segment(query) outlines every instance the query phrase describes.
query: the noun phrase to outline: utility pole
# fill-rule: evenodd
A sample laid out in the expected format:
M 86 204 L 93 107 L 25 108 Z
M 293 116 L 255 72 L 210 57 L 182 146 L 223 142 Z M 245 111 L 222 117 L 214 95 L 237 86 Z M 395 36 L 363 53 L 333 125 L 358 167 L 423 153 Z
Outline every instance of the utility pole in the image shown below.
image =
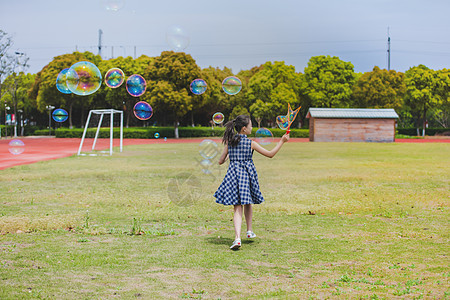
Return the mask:
M 99 36 L 98 51 L 98 55 L 101 56 L 102 54 L 101 55 L 102 41 L 102 36 L 103 32 L 100 28 L 99 31 Z
M 19 52 L 15 52 L 16 58 L 13 69 L 14 80 L 13 95 L 12 93 L 13 99 L 14 121 L 14 137 L 17 137 L 17 125 L 18 121 L 17 110 L 17 93 L 19 76 L 20 78 L 22 75 L 21 73 L 27 65 L 28 58 L 25 57 L 25 59 L 23 63 L 21 63 L 19 58 L 26 55 L 24 54 L 26 53 Z M 16 67 L 22 67 L 20 68 L 23 70 L 18 69 L 16 74 Z
M 387 51 L 388 59 L 388 72 L 390 69 L 390 39 L 389 30 L 389 26 L 387 30 L 388 36 L 388 47 Z

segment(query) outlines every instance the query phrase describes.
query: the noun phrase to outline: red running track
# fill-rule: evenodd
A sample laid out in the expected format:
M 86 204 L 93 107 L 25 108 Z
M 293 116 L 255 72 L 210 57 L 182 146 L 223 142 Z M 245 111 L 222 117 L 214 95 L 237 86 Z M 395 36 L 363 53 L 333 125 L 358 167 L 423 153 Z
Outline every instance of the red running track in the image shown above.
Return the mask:
M 15 166 L 34 163 L 40 161 L 49 160 L 71 156 L 77 153 L 81 139 L 79 138 L 65 138 L 43 137 L 21 137 L 20 140 L 25 144 L 23 153 L 16 155 L 11 154 L 9 150 L 11 148 L 9 145 L 11 138 L 0 140 L 0 170 Z M 162 139 L 123 139 L 123 146 L 145 144 L 181 143 L 199 143 L 206 138 L 194 138 L 192 139 L 167 139 L 167 142 Z M 450 143 L 450 139 L 397 139 L 396 142 L 401 143 Z M 104 150 L 109 149 L 109 139 L 98 139 L 95 150 Z M 86 139 L 83 147 L 82 152 L 89 152 L 92 146 L 93 139 Z M 309 138 L 291 138 L 289 142 L 309 142 Z M 113 147 L 119 147 L 119 139 L 114 139 L 113 143 Z M 211 138 L 220 144 L 221 138 Z

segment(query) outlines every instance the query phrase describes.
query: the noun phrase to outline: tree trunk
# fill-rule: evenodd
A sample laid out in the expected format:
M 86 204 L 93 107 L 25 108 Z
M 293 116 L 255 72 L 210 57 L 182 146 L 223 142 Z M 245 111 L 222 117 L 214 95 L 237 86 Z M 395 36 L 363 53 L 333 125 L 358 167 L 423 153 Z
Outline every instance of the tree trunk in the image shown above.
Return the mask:
M 426 109 L 424 109 L 423 118 L 423 127 L 422 136 L 425 137 L 426 123 Z
M 71 101 L 69 108 L 69 128 L 71 129 L 73 128 L 72 117 L 72 113 L 73 101 Z
M 84 128 L 85 127 L 84 114 L 84 106 L 82 106 L 81 115 L 81 128 Z
M 178 120 L 175 120 L 174 127 L 175 128 L 174 131 L 175 138 L 178 139 L 179 137 L 178 127 L 179 123 Z
M 194 114 L 192 110 L 191 115 L 191 123 L 192 127 L 195 127 L 194 120 Z

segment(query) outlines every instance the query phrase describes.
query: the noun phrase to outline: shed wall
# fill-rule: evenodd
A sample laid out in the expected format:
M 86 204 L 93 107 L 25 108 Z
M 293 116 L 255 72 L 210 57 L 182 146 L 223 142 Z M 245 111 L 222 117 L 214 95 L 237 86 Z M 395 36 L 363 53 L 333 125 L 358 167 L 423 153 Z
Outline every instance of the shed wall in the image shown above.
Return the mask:
M 321 142 L 394 142 L 395 138 L 395 119 L 339 119 L 317 118 L 310 118 L 310 141 Z

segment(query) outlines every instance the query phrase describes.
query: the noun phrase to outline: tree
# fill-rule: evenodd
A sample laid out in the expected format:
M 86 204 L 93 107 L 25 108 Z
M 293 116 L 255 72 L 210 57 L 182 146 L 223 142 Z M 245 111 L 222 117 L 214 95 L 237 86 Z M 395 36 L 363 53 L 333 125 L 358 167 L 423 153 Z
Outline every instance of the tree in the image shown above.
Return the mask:
M 423 128 L 422 135 L 425 135 L 426 120 L 427 112 L 431 109 L 437 107 L 448 101 L 450 85 L 450 77 L 447 72 L 433 71 L 435 70 L 430 69 L 423 65 L 410 68 L 405 74 L 405 79 L 406 89 L 405 102 L 411 109 L 412 113 L 416 116 L 418 121 L 422 115 L 422 124 Z M 417 124 L 419 128 L 419 122 Z
M 218 112 L 222 112 L 225 116 L 229 116 L 236 102 L 236 99 L 242 99 L 239 98 L 242 91 L 237 95 L 230 96 L 225 93 L 222 88 L 222 82 L 226 77 L 234 75 L 230 69 L 226 67 L 222 70 L 218 68 L 209 67 L 201 70 L 201 74 L 202 78 L 207 82 L 207 88 L 206 92 L 202 95 L 203 97 L 201 105 L 197 107 L 197 113 L 201 115 L 206 115 L 210 122 L 214 113 Z M 195 94 L 194 99 L 198 97 Z
M 445 128 L 446 128 L 450 127 L 450 94 L 449 90 L 450 88 L 449 86 L 444 84 L 442 87 L 441 91 L 442 95 L 442 103 L 433 110 L 436 122 L 441 126 Z M 441 72 L 440 76 L 444 78 L 444 80 L 448 80 L 450 76 L 450 70 L 448 69 L 443 69 L 437 72 Z
M 78 102 L 82 109 L 89 106 L 97 95 L 96 93 L 86 96 L 80 96 L 72 94 L 64 94 L 58 91 L 55 84 L 57 76 L 63 69 L 71 67 L 75 63 L 81 61 L 89 61 L 98 66 L 101 61 L 101 57 L 88 52 L 81 53 L 79 52 L 75 52 L 71 54 L 64 54 L 56 57 L 37 74 L 35 81 L 29 92 L 31 98 L 36 99 L 38 110 L 42 112 L 45 110 L 47 105 L 51 105 L 68 109 L 69 117 L 69 124 L 72 128 L 72 110 L 75 103 Z
M 235 106 L 230 114 L 229 119 L 235 119 L 235 118 L 240 115 L 249 115 L 249 113 L 247 109 L 245 107 L 238 105 L 239 106 Z
M 251 105 L 249 109 L 250 111 L 251 116 L 255 118 L 255 119 L 258 124 L 258 128 L 262 127 L 261 126 L 261 121 L 264 119 L 268 118 L 270 114 L 270 110 L 269 103 L 263 102 L 262 100 L 258 99 L 257 98 L 256 102 Z
M 367 72 L 360 76 L 353 88 L 353 97 L 355 100 L 354 104 L 358 107 L 381 108 L 393 108 L 399 110 L 403 105 L 403 99 L 405 92 L 404 73 L 394 71 L 394 70 L 387 71 L 386 69 L 381 70 L 379 67 L 375 66 L 372 72 Z
M 308 64 L 304 71 L 304 78 L 302 88 L 307 96 L 310 97 L 311 106 L 332 108 L 333 107 L 349 107 L 351 102 L 352 88 L 356 78 L 355 74 L 353 70 L 353 65 L 349 62 L 342 61 L 338 57 L 322 56 L 310 57 Z
M 0 31 L 0 98 L 5 103 L 4 107 L 2 106 L 3 110 L 6 106 L 6 102 L 7 103 L 6 99 L 3 99 L 3 95 L 2 90 L 3 92 L 2 84 L 3 82 L 8 76 L 12 70 L 11 69 L 11 63 L 13 60 L 12 56 L 8 54 L 8 52 L 13 43 L 11 36 L 10 36 L 5 32 L 1 30 Z
M 24 74 L 22 71 L 18 74 L 13 73 L 5 79 L 3 86 L 5 90 L 4 98 L 6 102 L 13 106 L 16 106 L 17 111 L 22 111 L 22 113 L 18 114 L 16 118 L 18 124 L 23 120 L 22 117 L 25 119 L 32 118 L 37 112 L 36 106 L 36 102 L 28 97 L 28 91 L 32 85 L 35 79 L 36 74 Z M 21 135 L 23 135 L 23 126 L 22 131 Z
M 267 119 L 271 124 L 277 115 L 286 114 L 288 103 L 292 106 L 299 106 L 301 101 L 300 86 L 301 78 L 300 74 L 296 73 L 294 67 L 286 65 L 284 62 L 276 62 L 274 63 L 268 62 L 259 68 L 249 80 L 247 96 L 249 100 L 249 107 L 252 114 L 257 113 L 254 116 L 260 126 L 262 120 Z
M 125 79 L 122 85 L 117 88 L 111 88 L 104 84 L 98 91 L 95 105 L 102 105 L 117 109 L 124 109 L 126 118 L 125 123 L 127 128 L 129 127 L 131 119 L 133 108 L 136 102 L 140 99 L 132 96 L 126 91 L 126 79 L 130 76 L 134 74 L 142 75 L 149 64 L 153 60 L 150 57 L 143 55 L 134 60 L 131 56 L 125 58 L 121 57 L 103 61 L 99 64 L 99 68 L 103 75 L 112 68 L 120 68 L 124 73 Z
M 189 55 L 181 52 L 165 51 L 159 56 L 153 59 L 144 72 L 144 76 L 147 80 L 147 92 L 141 97 L 145 100 L 149 98 L 149 102 L 160 114 L 164 114 L 173 118 L 175 127 L 175 137 L 178 138 L 178 127 L 181 117 L 192 111 L 193 107 L 193 100 L 189 90 L 190 83 L 201 75 L 201 71 L 194 59 Z

